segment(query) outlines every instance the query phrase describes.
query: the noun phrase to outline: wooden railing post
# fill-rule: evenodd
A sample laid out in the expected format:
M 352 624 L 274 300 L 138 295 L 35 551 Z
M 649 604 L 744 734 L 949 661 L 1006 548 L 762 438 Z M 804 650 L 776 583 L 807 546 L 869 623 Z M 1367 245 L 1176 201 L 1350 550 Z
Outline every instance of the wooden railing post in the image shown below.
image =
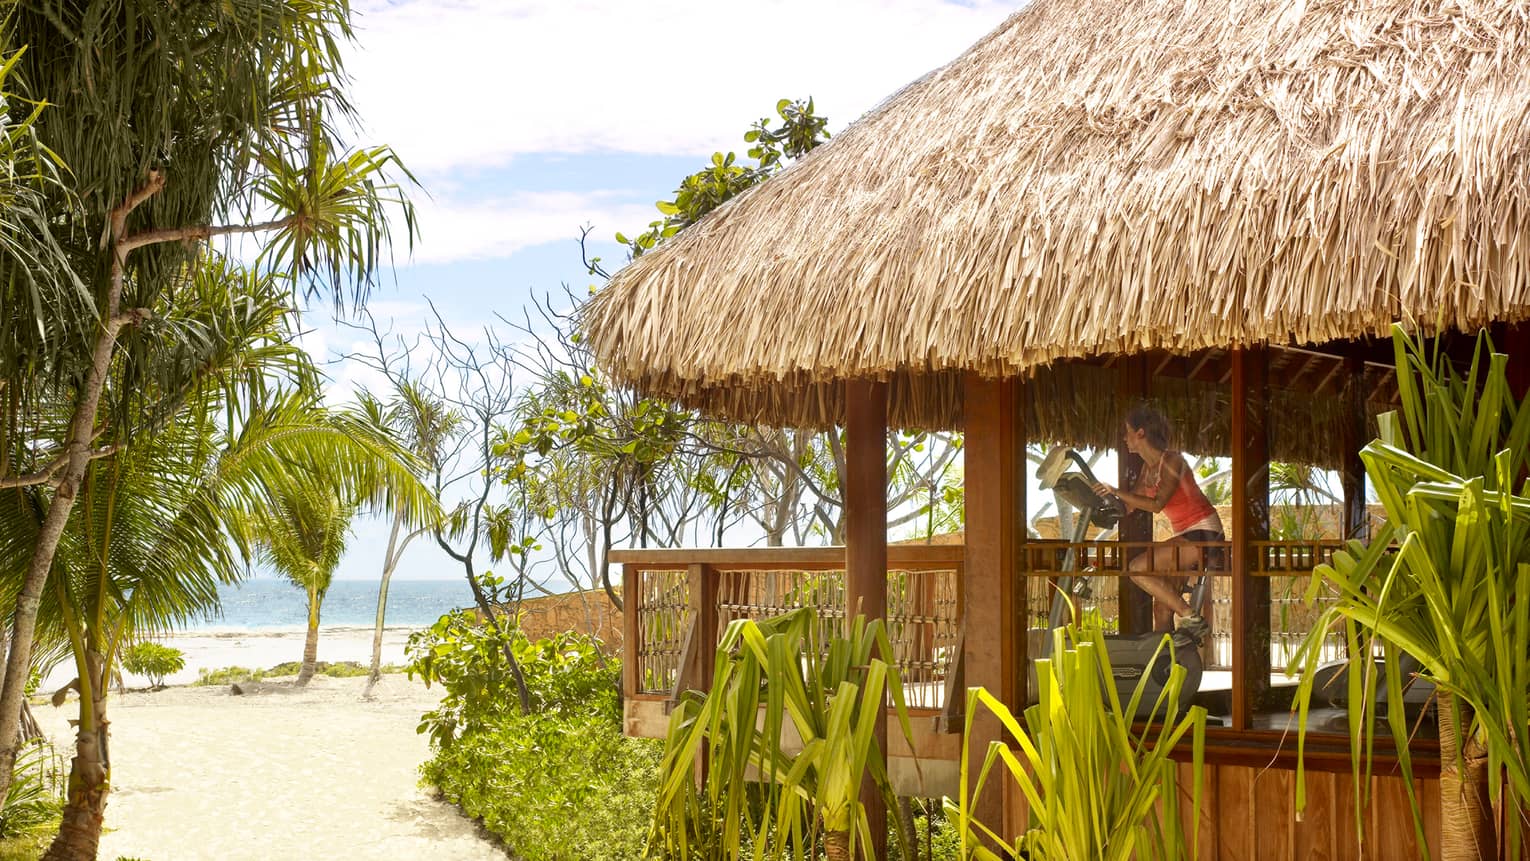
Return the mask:
M 710 691 L 712 671 L 718 641 L 717 622 L 718 618 L 717 581 L 708 564 L 692 563 L 687 566 L 687 600 L 689 620 L 671 699 L 678 700 L 680 694 L 687 690 Z
M 641 572 L 635 565 L 623 564 L 622 576 L 623 652 L 622 677 L 624 698 L 631 698 L 640 692 L 641 648 L 639 625 L 640 582 Z

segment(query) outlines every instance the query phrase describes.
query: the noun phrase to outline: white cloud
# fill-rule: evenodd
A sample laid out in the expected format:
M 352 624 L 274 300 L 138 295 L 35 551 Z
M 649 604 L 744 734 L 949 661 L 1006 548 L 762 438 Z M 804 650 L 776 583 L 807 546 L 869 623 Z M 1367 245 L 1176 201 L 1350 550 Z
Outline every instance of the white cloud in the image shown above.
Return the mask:
M 421 235 L 412 259 L 416 263 L 439 263 L 475 259 L 508 257 L 518 250 L 546 242 L 577 240 L 581 226 L 592 223 L 597 229 L 597 239 L 607 240 L 617 228 L 638 229 L 658 217 L 651 203 L 632 203 L 617 192 L 595 191 L 517 192 L 498 198 L 476 199 L 458 195 L 416 198 Z
M 366 0 L 360 3 L 359 46 L 350 61 L 355 100 L 366 125 L 367 140 L 392 144 L 413 170 L 432 176 L 463 168 L 499 166 L 521 153 L 614 151 L 650 154 L 693 154 L 738 147 L 743 129 L 782 97 L 815 96 L 821 111 L 839 128 L 903 85 L 955 57 L 1021 4 L 1016 0 L 979 0 L 961 5 L 929 0 L 772 0 L 720 2 L 700 0 Z

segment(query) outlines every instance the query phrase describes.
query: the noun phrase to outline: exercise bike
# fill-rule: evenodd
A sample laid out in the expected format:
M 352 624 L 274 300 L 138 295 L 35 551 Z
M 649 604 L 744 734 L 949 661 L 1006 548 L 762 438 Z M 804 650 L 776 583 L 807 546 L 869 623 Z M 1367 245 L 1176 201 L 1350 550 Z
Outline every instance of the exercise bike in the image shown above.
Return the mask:
M 1053 492 L 1080 512 L 1061 565 L 1049 614 L 1049 631 L 1042 639 L 1040 657 L 1049 657 L 1055 641 L 1049 632 L 1070 622 L 1077 602 L 1091 594 L 1089 572 L 1080 568 L 1076 545 L 1086 540 L 1090 526 L 1108 529 L 1117 526 L 1127 509 L 1117 496 L 1103 497 L 1093 489 L 1099 483 L 1087 461 L 1071 448 L 1055 447 L 1046 455 L 1036 471 L 1042 490 Z M 1169 679 L 1172 666 L 1177 663 L 1186 669 L 1180 692 L 1179 707 L 1182 714 L 1200 687 L 1203 667 L 1197 641 L 1178 631 L 1172 637 L 1173 649 L 1161 648 L 1163 632 L 1133 636 L 1106 635 L 1105 640 L 1115 684 L 1123 703 L 1127 703 L 1144 675 L 1149 679 L 1135 716 L 1148 717 Z M 1188 601 L 1194 613 L 1200 613 L 1209 590 L 1209 579 L 1203 570 L 1192 580 Z

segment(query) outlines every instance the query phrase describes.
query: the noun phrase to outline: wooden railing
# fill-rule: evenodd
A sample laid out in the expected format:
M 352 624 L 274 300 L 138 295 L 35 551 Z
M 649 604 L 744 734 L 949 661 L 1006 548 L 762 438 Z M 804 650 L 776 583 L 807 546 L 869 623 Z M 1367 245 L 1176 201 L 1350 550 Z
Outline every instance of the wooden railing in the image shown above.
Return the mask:
M 1054 593 L 1053 581 L 1068 568 L 1091 576 L 1090 588 L 1080 596 L 1082 608 L 1099 612 L 1109 628 L 1119 620 L 1119 578 L 1131 574 L 1186 575 L 1186 569 L 1206 570 L 1211 576 L 1211 587 L 1203 612 L 1212 627 L 1211 640 L 1204 653 L 1206 670 L 1225 670 L 1231 666 L 1233 640 L 1231 602 L 1231 542 L 1151 542 L 1030 540 L 1025 546 L 1022 575 L 1026 577 L 1027 627 L 1035 631 L 1045 630 Z M 1328 563 L 1344 543 L 1336 540 L 1258 541 L 1250 546 L 1251 575 L 1271 579 L 1270 668 L 1283 669 L 1330 597 L 1320 594 L 1314 607 L 1305 605 L 1303 598 L 1315 566 Z M 1142 553 L 1166 547 L 1173 555 L 1166 570 L 1126 571 L 1126 567 Z M 1325 654 L 1337 659 L 1343 652 L 1342 634 L 1334 633 L 1325 640 Z
M 738 618 L 764 619 L 804 606 L 816 607 L 826 629 L 839 627 L 847 615 L 843 547 L 801 548 L 635 550 L 613 551 L 611 559 L 623 565 L 624 640 L 623 685 L 627 697 L 670 700 L 686 689 L 704 690 L 709 682 L 715 646 L 728 623 Z M 910 708 L 938 711 L 946 702 L 946 690 L 961 644 L 963 546 L 892 545 L 888 546 L 887 621 L 896 666 L 901 673 Z
M 715 646 L 728 623 L 740 618 L 763 619 L 803 606 L 815 606 L 827 629 L 839 626 L 845 617 L 844 547 L 802 548 L 625 550 L 612 552 L 612 561 L 623 564 L 624 638 L 623 684 L 627 697 L 667 701 L 687 689 L 704 690 L 709 683 Z M 889 545 L 887 619 L 897 667 L 903 676 L 911 708 L 939 711 L 946 706 L 961 663 L 964 553 L 963 546 Z M 1204 611 L 1214 630 L 1205 654 L 1207 670 L 1228 669 L 1232 654 L 1230 543 L 1078 542 L 1035 540 L 1024 543 L 1021 559 L 1027 604 L 1027 629 L 1045 630 L 1056 577 L 1068 568 L 1091 574 L 1091 590 L 1081 597 L 1086 609 L 1097 609 L 1110 625 L 1119 619 L 1119 578 L 1129 573 L 1173 573 L 1126 571 L 1130 561 L 1143 552 L 1166 547 L 1175 554 L 1174 567 L 1194 565 L 1192 551 L 1208 561 L 1212 586 Z M 1250 548 L 1251 575 L 1271 578 L 1270 658 L 1273 670 L 1283 667 L 1321 609 L 1302 603 L 1314 566 L 1330 561 L 1341 541 L 1259 541 Z M 1328 647 L 1336 658 L 1343 652 L 1342 638 L 1334 634 Z

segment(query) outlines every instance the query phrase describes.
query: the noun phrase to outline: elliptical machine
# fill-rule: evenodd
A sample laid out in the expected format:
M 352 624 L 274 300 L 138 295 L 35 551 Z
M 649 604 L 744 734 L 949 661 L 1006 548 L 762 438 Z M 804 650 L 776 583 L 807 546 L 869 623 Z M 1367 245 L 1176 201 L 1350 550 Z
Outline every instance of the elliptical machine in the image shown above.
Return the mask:
M 1147 717 L 1168 681 L 1173 663 L 1186 668 L 1178 702 L 1182 712 L 1200 688 L 1203 665 L 1196 641 L 1177 631 L 1173 636 L 1173 649 L 1160 651 L 1163 633 L 1149 633 L 1135 636 L 1107 635 L 1105 641 L 1111 664 L 1114 681 L 1123 703 L 1127 702 L 1144 674 L 1150 679 L 1137 709 L 1137 717 Z M 1042 490 L 1051 490 L 1081 513 L 1069 539 L 1074 546 L 1085 541 L 1090 525 L 1106 530 L 1117 525 L 1126 512 L 1124 503 L 1116 497 L 1103 498 L 1093 488 L 1099 483 L 1086 460 L 1071 448 L 1058 446 L 1049 451 L 1036 471 Z M 1070 546 L 1064 557 L 1049 613 L 1049 632 L 1042 638 L 1041 657 L 1049 657 L 1054 643 L 1050 631 L 1070 621 L 1074 603 L 1090 594 L 1090 574 L 1079 569 L 1077 549 Z M 1209 580 L 1203 570 L 1193 579 L 1188 602 L 1194 612 L 1200 613 L 1208 592 Z

